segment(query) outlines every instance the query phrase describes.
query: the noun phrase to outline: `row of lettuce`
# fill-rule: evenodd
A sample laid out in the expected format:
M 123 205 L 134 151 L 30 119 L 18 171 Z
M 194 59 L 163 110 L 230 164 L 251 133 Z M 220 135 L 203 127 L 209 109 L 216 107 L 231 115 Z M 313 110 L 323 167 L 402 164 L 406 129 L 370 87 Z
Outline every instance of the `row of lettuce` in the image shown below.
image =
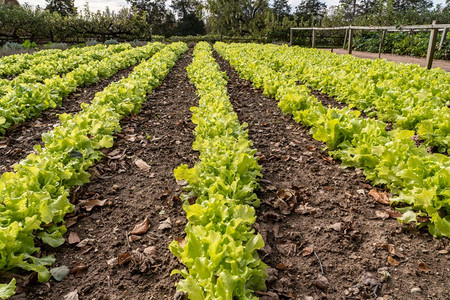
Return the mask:
M 12 80 L 6 79 L 0 79 L 0 97 L 12 91 L 19 85 L 25 85 L 33 83 L 42 83 L 45 79 L 50 78 L 56 75 L 63 75 L 71 71 L 81 65 L 93 61 L 100 60 L 108 56 L 131 48 L 131 45 L 127 44 L 122 44 L 109 47 L 103 45 L 83 48 L 76 48 L 69 50 L 60 52 L 54 55 L 42 56 L 35 60 L 36 64 L 25 70 Z
M 62 101 L 66 96 L 75 91 L 78 87 L 88 85 L 112 76 L 120 70 L 134 65 L 143 59 L 150 56 L 163 47 L 162 43 L 154 43 L 141 47 L 133 48 L 128 44 L 100 48 L 85 53 L 91 57 L 85 62 L 78 60 L 79 64 L 74 69 L 63 76 L 58 75 L 47 79 L 44 79 L 42 83 L 30 83 L 14 85 L 12 89 L 7 94 L 0 98 L 0 135 L 3 135 L 9 127 L 39 115 L 44 110 L 60 106 Z
M 256 234 L 252 226 L 256 219 L 254 207 L 259 206 L 259 200 L 254 192 L 258 185 L 258 179 L 261 175 L 261 167 L 258 162 L 246 129 L 246 124 L 240 124 L 231 104 L 227 90 L 227 78 L 213 58 L 211 46 L 203 41 L 195 46 L 193 62 L 187 69 L 190 80 L 196 87 L 199 98 L 199 106 L 191 108 L 193 113 L 192 122 L 196 125 L 193 149 L 199 151 L 199 160 L 192 169 L 183 164 L 174 171 L 177 180 L 186 180 L 188 184 L 183 207 L 186 213 L 188 221 L 184 243 L 174 241 L 170 246 L 172 253 L 180 259 L 187 269 L 173 271 L 172 274 L 181 274 L 184 278 L 177 285 L 178 290 L 188 293 L 189 299 L 197 300 L 220 299 L 226 300 L 239 299 L 258 299 L 252 292 L 265 288 L 266 266 L 259 258 L 257 250 L 265 246 L 261 234 Z
M 442 154 L 430 154 L 424 146 L 417 147 L 411 138 L 415 132 L 399 128 L 387 132 L 385 122 L 369 118 L 361 118 L 360 113 L 347 107 L 342 109 L 325 107 L 312 95 L 308 87 L 298 84 L 298 75 L 302 72 L 292 72 L 289 67 L 285 68 L 279 65 L 281 58 L 277 55 L 272 56 L 262 47 L 253 45 L 216 43 L 215 48 L 220 55 L 227 59 L 243 78 L 252 82 L 256 88 L 263 89 L 266 95 L 276 98 L 279 102 L 279 107 L 286 113 L 292 114 L 295 120 L 309 126 L 315 139 L 325 142 L 332 156 L 342 161 L 343 166 L 361 168 L 368 179 L 376 185 L 386 186 L 396 197 L 390 199 L 404 215 L 398 220 L 405 222 L 413 222 L 420 220 L 419 226 L 428 226 L 430 233 L 438 237 L 443 236 L 450 237 L 450 158 Z M 284 61 L 290 61 L 287 56 Z
M 56 49 L 50 49 L 48 50 L 39 51 L 31 54 L 27 53 L 23 54 L 19 54 L 4 56 L 0 58 L 0 77 L 13 76 L 17 75 L 31 67 L 33 65 L 41 63 L 53 58 L 57 57 L 63 53 L 63 51 Z
M 258 58 L 269 64 L 274 70 L 287 73 L 309 87 L 319 90 L 336 99 L 360 110 L 370 117 L 376 117 L 382 121 L 393 123 L 394 128 L 399 128 L 416 131 L 421 139 L 425 141 L 426 145 L 435 146 L 439 152 L 449 152 L 450 136 L 450 74 L 442 69 L 436 69 L 428 70 L 417 65 L 409 64 L 401 64 L 380 60 L 361 59 L 353 56 L 341 55 L 316 49 L 270 45 L 251 44 L 258 54 Z
M 146 100 L 146 95 L 159 85 L 181 54 L 188 50 L 184 43 L 175 43 L 167 46 L 155 44 L 143 49 L 140 59 L 152 57 L 138 65 L 128 77 L 111 84 L 102 91 L 96 94 L 91 104 L 83 104 L 81 113 L 75 114 L 61 114 L 60 119 L 61 123 L 50 132 L 43 134 L 44 148 L 35 145 L 36 153 L 30 155 L 14 167 L 14 172 L 4 173 L 0 179 L 0 270 L 9 270 L 17 268 L 37 272 L 39 281 L 44 282 L 51 277 L 47 267 L 55 261 L 53 256 L 42 256 L 36 255 L 40 250 L 36 245 L 36 241 L 56 247 L 64 243 L 63 234 L 67 231 L 63 224 L 64 216 L 73 210 L 73 206 L 69 201 L 68 197 L 71 187 L 87 183 L 90 176 L 86 170 L 102 157 L 100 149 L 111 147 L 113 143 L 113 135 L 121 130 L 119 123 L 122 117 L 130 113 L 139 111 L 142 103 Z M 8 284 L 0 285 L 0 298 L 8 298 L 14 293 L 15 279 Z M 155 48 L 160 51 L 155 53 Z

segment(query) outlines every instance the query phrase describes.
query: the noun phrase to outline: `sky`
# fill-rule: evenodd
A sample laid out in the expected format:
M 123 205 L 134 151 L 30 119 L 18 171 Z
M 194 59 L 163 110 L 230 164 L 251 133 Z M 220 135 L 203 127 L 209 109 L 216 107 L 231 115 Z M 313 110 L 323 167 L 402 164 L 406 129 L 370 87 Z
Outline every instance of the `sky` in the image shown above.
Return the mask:
M 104 10 L 107 5 L 110 9 L 116 11 L 125 6 L 125 7 L 129 6 L 126 0 L 88 0 L 90 1 L 82 0 L 75 0 L 75 6 L 82 8 L 85 2 L 88 2 L 91 11 Z M 46 5 L 46 0 L 19 0 L 19 3 L 24 4 L 22 3 L 27 3 L 34 6 L 39 5 L 42 7 Z M 339 2 L 339 0 L 321 0 L 326 3 L 328 7 L 332 5 L 337 5 Z M 293 9 L 302 1 L 300 0 L 289 0 L 290 3 Z M 444 4 L 446 0 L 433 0 L 433 4 Z M 166 1 L 169 2 L 171 1 Z

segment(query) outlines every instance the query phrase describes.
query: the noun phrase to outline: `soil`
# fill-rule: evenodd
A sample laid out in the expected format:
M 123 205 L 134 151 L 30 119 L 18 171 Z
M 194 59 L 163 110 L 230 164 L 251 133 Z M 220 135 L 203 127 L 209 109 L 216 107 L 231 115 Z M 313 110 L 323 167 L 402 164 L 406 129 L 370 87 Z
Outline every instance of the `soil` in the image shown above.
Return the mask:
M 450 248 L 448 239 L 434 239 L 428 233 L 400 224 L 389 215 L 395 216 L 390 207 L 377 203 L 369 194 L 373 188 L 365 179 L 361 171 L 353 169 L 343 169 L 322 150 L 326 145 L 311 138 L 308 128 L 294 122 L 290 116 L 283 116 L 274 99 L 267 98 L 253 88 L 249 82 L 240 79 L 230 65 L 216 55 L 219 63 L 229 78 L 228 88 L 233 105 L 241 121 L 249 123 L 249 136 L 258 150 L 264 176 L 259 194 L 262 204 L 258 211 L 256 227 L 266 240 L 266 246 L 260 253 L 261 257 L 269 266 L 268 291 L 258 294 L 263 299 L 374 299 L 447 299 L 450 292 L 450 262 L 448 252 Z M 389 275 L 391 279 L 383 281 L 380 274 Z
M 273 99 L 265 97 L 248 82 L 240 79 L 230 65 L 215 54 L 221 67 L 229 76 L 228 88 L 232 102 L 241 122 L 249 123 L 249 138 L 254 141 L 263 170 L 259 194 L 262 204 L 258 209 L 255 229 L 263 235 L 267 245 L 259 252 L 262 259 L 269 266 L 268 273 L 267 290 L 256 293 L 262 300 L 291 299 L 313 300 L 318 299 L 447 299 L 450 292 L 450 247 L 448 239 L 434 239 L 426 232 L 398 223 L 390 206 L 379 204 L 370 194 L 382 197 L 384 191 L 373 187 L 366 181 L 361 171 L 356 169 L 343 169 L 323 149 L 325 145 L 313 139 L 307 128 L 294 122 L 290 116 L 283 115 Z M 173 177 L 172 170 L 184 162 L 191 167 L 198 158 L 192 147 L 194 139 L 190 108 L 198 104 L 195 89 L 189 82 L 185 69 L 192 59 L 192 50 L 178 61 L 161 86 L 152 93 L 139 114 L 125 118 L 121 123 L 123 130 L 117 137 L 114 147 L 105 151 L 107 156 L 91 169 L 92 179 L 90 183 L 72 191 L 71 198 L 76 206 L 75 212 L 66 219 L 68 226 L 67 243 L 57 249 L 43 248 L 45 254 L 53 253 L 56 257 L 56 266 L 68 266 L 72 272 L 60 283 L 52 279 L 45 285 L 39 284 L 28 286 L 19 291 L 16 299 L 61 299 L 70 293 L 82 299 L 173 299 L 175 294 L 174 284 L 179 278 L 168 276 L 171 270 L 182 267 L 168 250 L 169 242 L 183 236 L 186 220 L 179 197 L 182 190 Z M 136 225 L 147 219 L 149 223 L 140 225 L 141 234 L 131 234 Z
M 58 249 L 45 249 L 50 253 L 55 253 L 57 266 L 68 266 L 73 272 L 59 283 L 52 279 L 47 285 L 35 285 L 25 290 L 27 299 L 61 299 L 66 295 L 76 290 L 80 299 L 170 299 L 175 293 L 175 283 L 179 277 L 169 275 L 173 269 L 183 267 L 169 251 L 168 246 L 174 239 L 184 236 L 186 219 L 179 196 L 182 191 L 182 186 L 178 185 L 173 175 L 173 170 L 181 164 L 193 165 L 197 159 L 197 155 L 192 149 L 194 124 L 190 121 L 191 116 L 190 107 L 196 105 L 198 101 L 194 88 L 189 82 L 185 68 L 190 64 L 192 51 L 180 58 L 160 87 L 151 93 L 139 114 L 127 117 L 121 122 L 122 133 L 118 135 L 114 147 L 105 151 L 107 156 L 91 169 L 92 181 L 71 193 L 76 205 L 76 212 L 68 221 L 72 222 L 75 218 L 77 222 L 68 228 L 67 238 L 79 236 L 81 243 L 66 243 Z M 141 225 L 142 233 L 131 234 L 135 226 L 147 219 L 149 224 Z M 94 202 L 100 206 L 87 211 Z
M 51 130 L 54 126 L 59 124 L 59 114 L 68 113 L 76 113 L 81 111 L 80 103 L 89 103 L 94 97 L 96 93 L 101 91 L 112 82 L 117 81 L 127 76 L 133 70 L 134 66 L 121 70 L 111 77 L 100 81 L 93 85 L 78 88 L 75 92 L 67 96 L 62 102 L 60 107 L 43 111 L 39 117 L 13 126 L 9 128 L 4 136 L 0 141 L 0 174 L 12 170 L 13 165 L 26 157 L 29 153 L 33 152 L 33 146 L 38 144 L 43 145 L 41 138 L 42 134 Z

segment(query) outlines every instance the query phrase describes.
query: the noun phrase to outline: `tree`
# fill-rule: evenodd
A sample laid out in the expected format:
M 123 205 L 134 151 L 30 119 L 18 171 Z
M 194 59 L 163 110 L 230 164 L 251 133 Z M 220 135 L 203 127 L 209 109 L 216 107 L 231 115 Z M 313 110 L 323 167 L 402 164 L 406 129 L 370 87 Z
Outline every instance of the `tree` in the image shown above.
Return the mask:
M 200 10 L 201 6 L 201 2 L 197 0 L 172 0 L 172 2 L 170 6 L 176 13 L 179 18 L 182 18 L 190 14 L 194 14 L 198 12 Z
M 430 0 L 394 0 L 394 9 L 400 12 L 405 12 L 409 10 L 419 11 L 428 10 L 433 7 L 433 2 Z
M 302 20 L 309 25 L 313 26 L 319 24 L 325 15 L 327 7 L 325 3 L 318 0 L 302 0 L 296 9 L 296 15 Z
M 287 16 L 289 16 L 291 12 L 291 7 L 288 2 L 287 0 L 274 0 L 272 5 L 272 9 L 275 16 L 280 20 L 284 17 Z
M 166 9 L 165 2 L 164 0 L 127 0 L 127 2 L 131 4 L 133 10 L 134 10 L 141 14 L 145 15 L 147 22 L 153 27 L 153 32 L 157 34 L 161 34 L 165 35 L 172 31 L 173 26 L 175 22 L 173 14 Z
M 243 35 L 248 34 L 255 35 L 260 34 L 264 28 L 266 15 L 270 11 L 268 3 L 268 0 L 246 0 L 242 1 L 236 0 L 207 0 L 206 5 L 209 14 L 207 27 L 213 32 L 230 35 Z
M 201 10 L 201 5 L 200 1 L 196 0 L 173 0 L 170 7 L 174 10 L 179 19 L 173 33 L 175 35 L 181 36 L 192 35 L 205 34 L 206 32 L 204 23 L 199 17 Z
M 48 10 L 52 13 L 55 12 L 61 15 L 62 16 L 67 16 L 76 14 L 76 9 L 74 5 L 74 0 L 45 0 L 48 4 L 46 8 Z

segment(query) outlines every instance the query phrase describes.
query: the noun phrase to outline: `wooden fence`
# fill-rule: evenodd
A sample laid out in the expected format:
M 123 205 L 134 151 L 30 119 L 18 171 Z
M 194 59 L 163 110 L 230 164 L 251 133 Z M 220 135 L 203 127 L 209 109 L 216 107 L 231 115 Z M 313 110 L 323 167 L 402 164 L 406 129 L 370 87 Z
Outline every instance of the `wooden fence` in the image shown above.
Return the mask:
M 393 26 L 358 26 L 328 27 L 312 27 L 290 28 L 290 41 L 289 45 L 293 44 L 294 31 L 299 30 L 312 30 L 312 47 L 316 48 L 316 41 L 317 31 L 336 31 L 345 30 L 345 34 L 343 46 L 345 50 L 345 46 L 348 42 L 348 53 L 351 54 L 352 50 L 353 35 L 355 30 L 377 31 L 381 32 L 378 56 L 381 57 L 381 51 L 387 32 L 403 32 L 426 31 L 430 30 L 430 36 L 426 59 L 426 66 L 429 70 L 431 68 L 436 47 L 438 32 L 442 31 L 441 39 L 438 47 L 439 51 L 443 45 L 450 27 L 450 24 L 438 24 L 434 21 L 431 25 L 422 25 L 400 26 L 397 27 Z

